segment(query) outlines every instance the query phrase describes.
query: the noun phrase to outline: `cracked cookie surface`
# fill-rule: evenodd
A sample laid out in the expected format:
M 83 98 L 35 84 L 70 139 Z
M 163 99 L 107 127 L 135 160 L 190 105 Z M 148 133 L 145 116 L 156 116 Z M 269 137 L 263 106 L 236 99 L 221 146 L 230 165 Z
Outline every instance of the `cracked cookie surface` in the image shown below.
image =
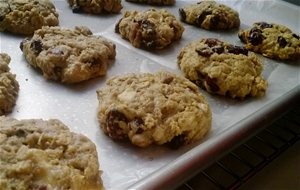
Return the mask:
M 133 46 L 138 48 L 153 49 L 162 49 L 170 45 L 174 41 L 176 41 L 180 39 L 184 30 L 182 24 L 176 19 L 177 18 L 165 9 L 155 10 L 157 9 L 150 9 L 144 12 L 132 11 L 126 11 L 123 16 L 116 25 L 115 32 L 120 34 L 123 38 L 128 39 Z
M 121 0 L 67 0 L 73 12 L 74 13 L 78 13 L 82 12 L 94 14 L 107 13 L 119 13 L 123 7 L 122 8 Z
M 12 118 L 0 117 L 0 185 L 1 189 L 10 190 L 17 189 L 21 190 L 34 189 L 55 189 L 68 190 L 70 189 L 79 190 L 83 189 L 98 190 L 102 189 L 97 152 L 94 143 L 85 136 L 71 132 L 63 123 L 58 120 L 53 119 L 49 120 L 34 119 L 26 120 L 17 120 Z
M 8 55 L 4 53 L 0 53 L 0 116 L 5 114 L 11 112 L 15 104 L 19 89 L 19 84 L 16 79 L 16 76 L 10 72 L 10 69 L 8 65 L 9 65 L 10 59 L 9 55 Z
M 242 99 L 247 96 L 259 97 L 264 95 L 267 88 L 267 81 L 261 76 L 262 74 L 263 66 L 260 61 L 253 52 L 250 52 L 245 48 L 239 46 L 235 46 L 217 39 L 209 38 L 192 42 L 183 48 L 178 56 L 177 60 L 180 68 L 186 77 L 204 89 L 211 93 L 229 96 L 233 98 L 238 98 Z
M 194 142 L 202 138 L 208 132 L 211 127 L 211 122 L 212 116 L 210 108 L 204 97 L 200 92 L 198 87 L 184 77 L 167 72 L 160 72 L 152 74 L 148 73 L 132 74 L 128 74 L 124 76 L 117 76 L 108 80 L 104 88 L 97 91 L 99 103 L 98 118 L 100 126 L 107 135 L 115 140 L 130 140 L 132 144 L 141 147 L 146 147 L 155 144 L 159 145 L 166 144 L 173 148 L 177 148 L 184 145 Z
M 59 23 L 58 17 L 58 13 L 57 13 L 54 5 L 51 1 L 47 0 L 0 0 L 0 31 L 6 31 L 17 34 L 30 35 L 36 30 L 41 28 L 43 26 L 57 26 Z
M 238 12 L 227 6 L 222 4 L 220 4 L 214 1 L 202 1 L 198 3 L 190 5 L 187 6 L 179 9 L 179 13 L 182 21 L 208 30 L 227 30 L 237 28 L 239 28 L 240 24 L 240 21 Z
M 300 36 L 294 33 L 288 28 L 282 25 L 271 23 L 262 22 L 258 22 L 253 24 L 253 26 L 247 29 L 241 30 L 238 35 L 241 41 L 245 43 L 245 47 L 250 50 L 261 54 L 266 57 L 282 60 L 295 60 L 300 58 Z
M 143 3 L 153 5 L 171 5 L 175 4 L 175 0 L 125 0 L 129 2 L 139 3 Z
M 59 27 L 44 27 L 41 29 L 37 30 L 32 38 L 23 40 L 20 45 L 20 47 L 26 59 L 33 67 L 38 68 L 42 71 L 45 78 L 66 83 L 75 83 L 101 76 L 106 74 L 109 60 L 114 59 L 116 54 L 115 48 L 115 44 L 100 36 L 94 36 L 88 28 L 84 27 L 77 27 L 73 30 Z

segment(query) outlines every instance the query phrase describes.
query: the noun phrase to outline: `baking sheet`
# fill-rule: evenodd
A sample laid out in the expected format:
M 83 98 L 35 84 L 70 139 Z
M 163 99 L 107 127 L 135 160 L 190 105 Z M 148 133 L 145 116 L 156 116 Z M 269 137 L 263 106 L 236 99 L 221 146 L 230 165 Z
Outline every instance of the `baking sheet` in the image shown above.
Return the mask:
M 96 95 L 96 90 L 104 86 L 106 80 L 112 76 L 133 72 L 153 72 L 161 70 L 166 70 L 180 74 L 176 61 L 177 55 L 182 47 L 193 40 L 201 38 L 215 37 L 237 45 L 242 45 L 237 36 L 238 31 L 224 32 L 210 32 L 183 23 L 185 30 L 181 40 L 173 44 L 165 50 L 150 52 L 133 48 L 129 42 L 124 40 L 114 32 L 115 23 L 121 18 L 123 14 L 103 15 L 73 14 L 66 1 L 62 0 L 53 0 L 59 13 L 60 26 L 71 28 L 78 25 L 84 25 L 88 27 L 97 35 L 101 35 L 111 40 L 116 44 L 117 50 L 116 60 L 112 62 L 106 76 L 91 80 L 75 85 L 67 85 L 45 80 L 40 73 L 27 64 L 18 46 L 24 37 L 16 36 L 0 32 L 0 52 L 7 52 L 12 58 L 10 65 L 11 72 L 16 74 L 20 85 L 20 92 L 13 112 L 8 115 L 18 119 L 41 118 L 45 119 L 56 118 L 60 120 L 70 127 L 72 131 L 86 135 L 97 145 L 100 167 L 103 172 L 102 179 L 106 189 L 125 189 L 146 178 L 152 173 L 159 173 L 160 169 L 186 157 L 193 150 L 200 150 L 210 146 L 212 141 L 218 141 L 220 136 L 238 123 L 246 118 L 251 121 L 251 115 L 278 100 L 288 100 L 287 92 L 296 91 L 299 95 L 300 77 L 300 66 L 299 61 L 284 63 L 259 56 L 262 60 L 265 68 L 263 74 L 270 84 L 265 97 L 256 99 L 252 98 L 241 101 L 211 95 L 203 92 L 212 109 L 213 115 L 212 129 L 204 140 L 175 151 L 164 147 L 152 147 L 144 149 L 134 147 L 126 143 L 116 143 L 102 133 L 97 120 L 97 111 L 98 103 Z M 253 1 L 238 0 L 234 1 L 221 1 L 239 12 L 241 21 L 241 28 L 251 26 L 253 22 L 262 21 L 280 23 L 290 28 L 296 33 L 300 34 L 300 16 L 299 7 L 280 1 Z M 136 4 L 123 1 L 122 14 L 127 10 L 145 10 L 154 6 Z M 179 19 L 178 8 L 196 1 L 183 1 L 177 0 L 176 6 L 164 7 L 170 11 Z M 239 126 L 242 131 L 243 125 Z

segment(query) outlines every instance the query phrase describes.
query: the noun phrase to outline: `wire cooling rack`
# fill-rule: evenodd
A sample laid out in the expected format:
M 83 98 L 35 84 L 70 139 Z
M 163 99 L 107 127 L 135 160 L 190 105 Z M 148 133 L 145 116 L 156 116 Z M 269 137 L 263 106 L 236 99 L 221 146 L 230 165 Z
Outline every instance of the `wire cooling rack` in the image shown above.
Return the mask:
M 233 190 L 238 188 L 275 159 L 300 139 L 300 104 L 299 104 L 293 108 L 293 109 L 266 128 L 235 149 L 207 168 L 202 171 L 190 180 L 176 189 L 179 190 L 199 190 L 197 189 L 223 190 L 228 189 Z

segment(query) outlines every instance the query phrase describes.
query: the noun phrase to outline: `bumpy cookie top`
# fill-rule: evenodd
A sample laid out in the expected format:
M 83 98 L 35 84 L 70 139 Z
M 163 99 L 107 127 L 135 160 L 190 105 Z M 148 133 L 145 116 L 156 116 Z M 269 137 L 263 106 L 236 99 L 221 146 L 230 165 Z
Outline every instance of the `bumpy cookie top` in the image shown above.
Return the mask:
M 57 26 L 59 22 L 58 19 L 58 15 L 52 2 L 48 0 L 0 0 L 0 31 L 7 31 L 18 34 L 23 34 L 28 35 L 32 34 L 35 30 L 40 28 L 43 26 Z
M 261 22 L 257 22 L 259 23 L 254 23 L 252 27 L 244 30 L 242 30 L 238 33 L 240 40 L 246 44 L 245 46 L 246 48 L 255 52 L 260 53 L 264 56 L 271 58 L 285 60 L 295 60 L 300 58 L 300 39 L 299 35 L 295 34 L 288 28 L 282 25 L 271 23 Z
M 175 0 L 125 0 L 129 2 L 144 3 L 154 5 L 171 5 L 175 4 Z
M 176 17 L 164 9 L 157 10 L 155 9 L 151 9 L 144 12 L 130 11 L 126 11 L 124 15 L 116 25 L 115 30 L 118 34 L 119 32 L 123 38 L 128 39 L 132 43 L 134 47 L 152 49 L 160 49 L 164 48 L 172 43 L 172 42 L 180 39 L 184 30 L 182 25 L 176 18 Z
M 68 189 L 79 190 L 85 189 L 92 190 L 98 190 L 102 187 L 100 179 L 99 164 L 95 145 L 85 136 L 73 133 L 62 123 L 57 120 L 20 120 L 20 121 L 10 118 L 0 117 L 0 173 L 1 189 L 10 190 L 17 189 L 21 190 L 36 189 L 53 189 L 70 190 Z
M 209 92 L 229 96 L 233 98 L 243 98 L 247 96 L 264 96 L 267 87 L 267 83 L 261 75 L 263 67 L 260 61 L 255 54 L 242 47 L 229 44 L 213 38 L 209 38 L 192 42 L 182 49 L 178 57 L 178 63 L 180 68 L 188 79 L 194 82 L 205 89 Z
M 240 27 L 240 21 L 238 12 L 227 6 L 222 4 L 217 3 L 214 1 L 209 1 L 211 0 L 207 1 L 203 1 L 199 2 L 196 4 L 189 5 L 183 8 L 179 9 L 179 13 L 181 17 L 181 20 L 187 23 L 195 25 L 208 30 L 215 30 L 217 29 L 226 30 Z
M 115 45 L 109 41 L 100 36 L 94 36 L 88 28 L 84 27 L 77 27 L 73 30 L 59 27 L 44 27 L 41 29 L 37 30 L 32 38 L 23 40 L 20 46 L 27 61 L 33 66 L 41 69 L 45 78 L 60 81 L 64 83 L 75 83 L 106 74 L 108 63 L 109 65 L 109 59 L 114 59 L 116 54 Z
M 10 62 L 10 58 L 7 54 L 3 53 L 0 53 L 0 115 L 3 115 L 10 112 L 15 104 L 19 89 L 19 85 L 16 79 L 14 74 L 10 73 L 9 62 Z
M 69 4 L 72 9 L 73 13 L 78 13 L 83 12 L 95 14 L 106 13 L 119 13 L 122 8 L 121 0 L 68 0 Z
M 101 127 L 107 135 L 116 140 L 124 140 L 129 139 L 135 146 L 144 147 L 154 144 L 162 145 L 167 144 L 175 148 L 201 139 L 211 127 L 211 110 L 205 99 L 199 91 L 198 87 L 188 80 L 180 76 L 166 72 L 160 72 L 153 74 L 148 73 L 140 74 L 130 74 L 123 76 L 117 76 L 107 81 L 107 86 L 97 92 L 99 101 L 99 108 L 98 117 Z

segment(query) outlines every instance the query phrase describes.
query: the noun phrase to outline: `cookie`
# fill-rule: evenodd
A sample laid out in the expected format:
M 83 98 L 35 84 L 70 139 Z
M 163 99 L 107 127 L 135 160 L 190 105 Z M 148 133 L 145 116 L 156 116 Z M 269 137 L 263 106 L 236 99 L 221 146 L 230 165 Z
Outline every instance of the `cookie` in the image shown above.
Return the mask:
M 245 47 L 249 50 L 259 53 L 266 57 L 282 60 L 295 60 L 300 58 L 300 39 L 299 35 L 295 34 L 288 28 L 282 25 L 271 23 L 262 22 L 258 22 L 253 24 L 253 26 L 247 29 L 240 31 L 238 35 L 241 41 L 245 43 Z
M 115 44 L 99 36 L 94 36 L 88 28 L 84 27 L 77 27 L 73 30 L 59 27 L 44 27 L 34 32 L 34 37 L 25 39 L 21 42 L 20 47 L 26 59 L 33 67 L 38 68 L 42 71 L 45 78 L 66 83 L 75 83 L 101 76 L 106 74 L 107 69 L 110 59 L 114 59 L 116 54 L 115 48 Z
M 73 13 L 78 13 L 82 12 L 94 14 L 107 13 L 119 13 L 122 8 L 121 0 L 77 0 L 67 0 L 69 4 L 72 9 Z
M 115 140 L 128 140 L 133 144 L 139 147 L 146 147 L 152 144 L 161 145 L 166 144 L 173 148 L 179 148 L 179 147 L 196 141 L 202 138 L 208 132 L 211 127 L 212 114 L 209 106 L 204 97 L 199 91 L 197 86 L 183 77 L 167 72 L 159 72 L 154 74 L 147 73 L 139 74 L 128 74 L 124 76 L 117 76 L 108 80 L 105 87 L 97 92 L 99 103 L 98 119 L 101 127 L 108 136 Z
M 1 189 L 11 190 L 16 189 L 22 190 L 29 189 L 54 189 L 67 190 L 72 189 L 76 190 L 85 189 L 102 189 L 97 153 L 95 144 L 85 136 L 71 132 L 63 123 L 56 119 L 46 120 L 35 119 L 27 120 L 17 120 L 12 118 L 0 117 L 0 185 Z
M 5 114 L 11 112 L 15 104 L 19 89 L 19 84 L 16 80 L 16 76 L 14 74 L 10 73 L 9 62 L 10 62 L 10 58 L 7 54 L 3 53 L 0 53 L 0 116 Z
M 238 12 L 227 6 L 223 4 L 216 3 L 215 1 L 202 1 L 195 4 L 189 5 L 183 8 L 179 8 L 179 14 L 182 21 L 208 30 L 228 30 L 236 28 L 239 28 L 240 24 L 240 21 Z
M 129 2 L 142 3 L 153 5 L 171 5 L 175 4 L 175 0 L 125 0 Z
M 258 97 L 264 95 L 267 88 L 267 81 L 262 76 L 263 65 L 253 52 L 250 52 L 245 48 L 239 46 L 235 46 L 217 39 L 209 38 L 192 42 L 182 49 L 178 56 L 177 60 L 180 68 L 187 78 L 201 87 L 211 93 L 228 96 L 234 98 L 238 98 L 242 99 L 248 96 Z
M 0 31 L 5 31 L 10 32 L 15 34 L 30 35 L 36 30 L 41 28 L 43 26 L 56 26 L 59 24 L 58 15 L 55 8 L 54 4 L 49 0 L 0 0 Z
M 144 12 L 132 11 L 126 11 L 123 16 L 116 25 L 115 32 L 120 34 L 123 38 L 128 39 L 133 46 L 138 48 L 153 49 L 162 49 L 170 45 L 172 42 L 180 39 L 184 30 L 182 24 L 175 18 L 176 17 L 167 11 L 168 10 L 162 9 L 158 10 L 154 9 L 150 9 Z

